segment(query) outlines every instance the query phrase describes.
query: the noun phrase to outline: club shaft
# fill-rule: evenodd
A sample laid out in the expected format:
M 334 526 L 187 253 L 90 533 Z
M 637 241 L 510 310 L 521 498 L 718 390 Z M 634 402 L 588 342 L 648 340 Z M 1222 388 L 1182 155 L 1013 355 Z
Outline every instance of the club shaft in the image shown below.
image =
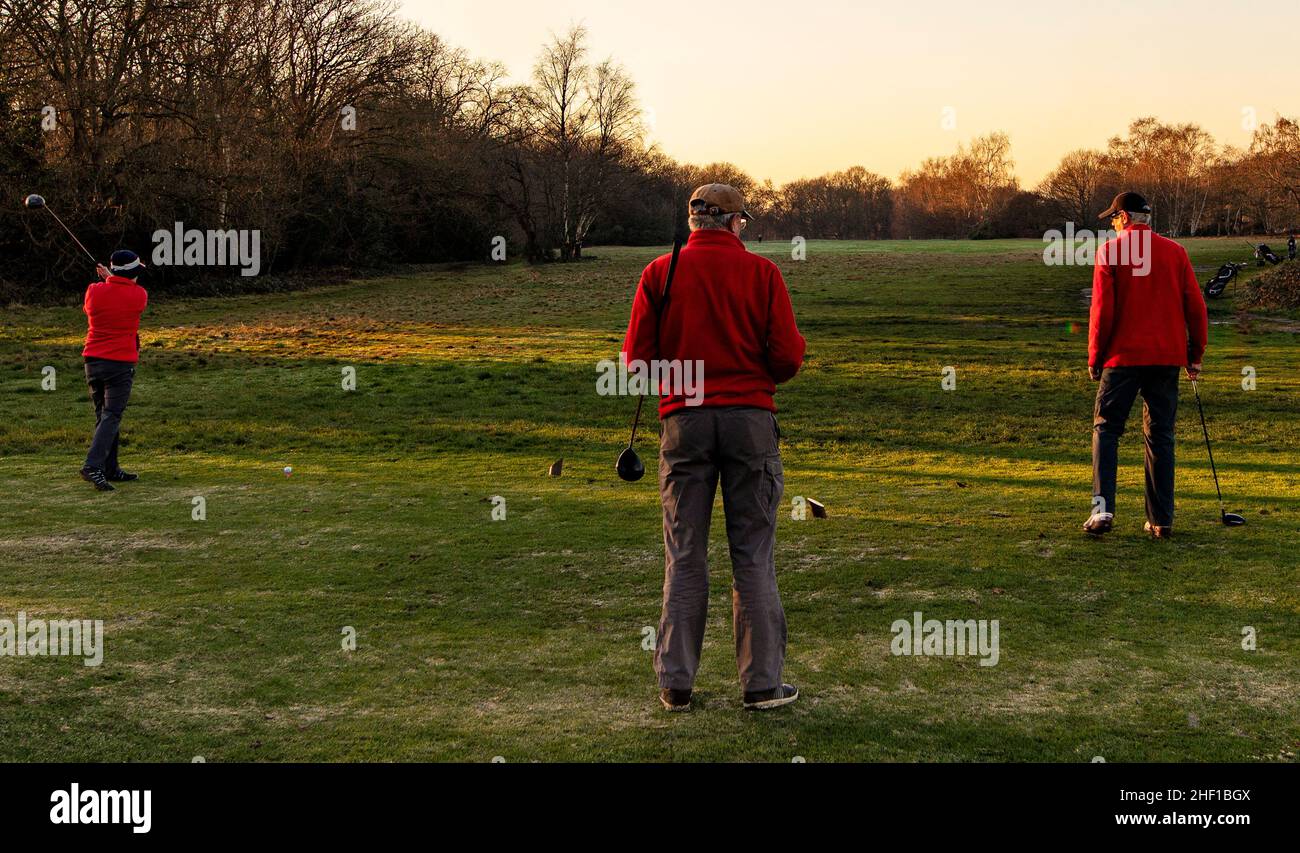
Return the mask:
M 94 257 L 79 240 L 76 236 L 50 208 L 47 203 L 44 207 L 68 234 L 72 239 L 93 263 L 98 264 L 98 262 Z
M 663 292 L 656 310 L 656 316 L 657 324 L 661 322 L 666 308 L 682 244 L 680 236 L 675 238 L 673 250 Z M 629 449 L 633 447 L 643 405 L 645 395 L 639 395 L 628 447 Z
M 631 448 L 634 443 L 636 434 L 639 424 L 644 399 L 644 395 L 639 395 L 628 447 Z
M 1211 467 L 1217 495 L 1221 509 L 1221 515 L 1226 513 L 1213 456 L 1210 439 L 1197 383 L 1194 379 L 1192 383 L 1197 402 L 1204 438 Z

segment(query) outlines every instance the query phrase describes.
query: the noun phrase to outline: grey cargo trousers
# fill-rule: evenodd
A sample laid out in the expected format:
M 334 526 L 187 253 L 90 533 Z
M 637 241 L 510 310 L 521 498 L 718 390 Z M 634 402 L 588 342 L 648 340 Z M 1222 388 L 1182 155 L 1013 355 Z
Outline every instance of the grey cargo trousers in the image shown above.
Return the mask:
M 709 587 L 707 556 L 711 516 L 720 477 L 733 575 L 733 626 L 739 677 L 743 691 L 763 691 L 781 686 L 787 638 L 786 620 L 776 582 L 774 555 L 776 519 L 783 492 L 783 472 L 778 443 L 779 431 L 774 413 L 753 407 L 703 407 L 680 410 L 662 422 L 659 474 L 665 543 L 665 574 L 662 611 L 654 660 L 660 688 L 692 689 L 698 669 L 707 614 Z

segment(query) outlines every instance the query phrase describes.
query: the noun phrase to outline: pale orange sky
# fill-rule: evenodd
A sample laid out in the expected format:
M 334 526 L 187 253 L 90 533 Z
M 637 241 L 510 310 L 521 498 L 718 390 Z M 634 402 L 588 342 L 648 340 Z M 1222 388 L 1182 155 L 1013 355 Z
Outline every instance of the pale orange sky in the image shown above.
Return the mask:
M 652 139 L 669 155 L 686 162 L 732 161 L 756 177 L 782 182 L 859 165 L 892 179 L 926 157 L 951 153 L 959 143 L 994 130 L 1007 131 L 1021 184 L 1032 187 L 1071 148 L 1102 146 L 1140 115 L 1200 124 L 1224 144 L 1247 145 L 1242 110 L 1253 107 L 1260 122 L 1300 114 L 1300 4 L 1294 0 L 1181 0 L 1103 0 L 1071 5 L 997 0 L 919 0 L 904 3 L 752 0 L 742 3 L 700 0 L 404 0 L 401 12 L 478 57 L 503 62 L 516 80 L 528 77 L 542 42 L 576 22 L 587 26 L 592 59 L 611 56 L 627 68 L 653 123 Z M 1111 69 L 1133 56 L 1145 56 L 1145 69 L 1131 82 L 1116 85 Z M 945 107 L 953 110 L 955 129 L 942 127 Z

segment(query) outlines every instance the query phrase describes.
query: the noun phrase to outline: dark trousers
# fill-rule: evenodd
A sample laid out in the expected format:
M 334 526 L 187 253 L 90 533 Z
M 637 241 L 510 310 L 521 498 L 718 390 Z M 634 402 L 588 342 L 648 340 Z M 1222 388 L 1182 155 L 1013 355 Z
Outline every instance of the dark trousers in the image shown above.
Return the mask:
M 770 411 L 749 407 L 701 407 L 682 410 L 663 420 L 659 471 L 665 546 L 665 575 L 662 611 L 654 662 L 661 688 L 692 689 L 698 669 L 707 614 L 709 587 L 707 556 L 712 509 L 720 479 L 733 576 L 732 605 L 736 660 L 743 691 L 769 690 L 780 685 L 786 649 L 787 626 L 775 575 L 774 550 L 777 512 L 784 488 L 776 418 Z
M 1145 446 L 1145 504 L 1147 520 L 1154 526 L 1169 527 L 1173 525 L 1175 468 L 1175 425 L 1178 400 L 1179 368 L 1161 366 L 1105 368 L 1100 381 L 1095 403 L 1093 441 L 1094 495 L 1104 497 L 1107 512 L 1114 513 L 1119 442 L 1135 399 L 1140 395 L 1143 401 L 1143 430 Z
M 100 469 L 111 475 L 119 470 L 118 456 L 120 423 L 131 394 L 136 363 L 92 358 L 87 358 L 85 365 L 86 378 L 96 415 L 96 427 L 84 467 Z

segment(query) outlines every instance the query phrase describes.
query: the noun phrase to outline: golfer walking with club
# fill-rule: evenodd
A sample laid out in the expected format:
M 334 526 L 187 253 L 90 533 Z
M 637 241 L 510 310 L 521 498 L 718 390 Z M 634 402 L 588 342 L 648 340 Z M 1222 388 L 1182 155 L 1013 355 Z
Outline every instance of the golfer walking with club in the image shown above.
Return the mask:
M 739 235 L 749 219 L 740 191 L 722 183 L 698 187 L 689 201 L 690 237 L 677 258 L 669 300 L 662 300 L 673 256 L 661 256 L 644 269 L 637 289 L 624 347 L 627 363 L 702 364 L 704 394 L 689 400 L 682 388 L 660 387 L 659 413 L 662 421 L 659 471 L 665 550 L 663 605 L 654 659 L 662 704 L 670 711 L 688 711 L 701 654 L 709 594 L 707 555 L 712 511 L 717 487 L 721 484 L 733 577 L 733 622 L 736 658 L 745 709 L 771 709 L 797 700 L 799 690 L 782 680 L 788 629 L 777 585 L 774 558 L 776 519 L 783 492 L 783 472 L 773 398 L 778 384 L 794 377 L 802 363 L 806 343 L 797 328 L 786 286 L 775 263 L 747 251 Z
M 1119 235 L 1103 244 L 1096 256 L 1090 314 L 1089 373 L 1099 384 L 1095 402 L 1093 428 L 1094 510 L 1084 527 L 1088 534 L 1101 535 L 1112 530 L 1115 508 L 1119 442 L 1135 399 L 1142 396 L 1145 451 L 1145 530 L 1157 539 L 1171 536 L 1174 522 L 1175 430 L 1180 367 L 1194 383 L 1199 376 L 1208 338 L 1207 311 L 1188 253 L 1178 243 L 1155 234 L 1150 227 L 1151 206 L 1137 192 L 1122 192 L 1098 218 L 1109 221 Z
M 88 286 L 83 305 L 88 321 L 88 331 L 83 353 L 86 377 L 96 416 L 96 426 L 90 448 L 79 475 L 100 491 L 113 491 L 112 483 L 137 480 L 138 476 L 121 469 L 118 458 L 120 423 L 130 397 L 139 353 L 139 327 L 141 315 L 147 304 L 147 292 L 136 282 L 145 267 L 136 254 L 129 250 L 120 250 L 112 254 L 109 270 L 100 265 L 96 268 L 103 280 Z

